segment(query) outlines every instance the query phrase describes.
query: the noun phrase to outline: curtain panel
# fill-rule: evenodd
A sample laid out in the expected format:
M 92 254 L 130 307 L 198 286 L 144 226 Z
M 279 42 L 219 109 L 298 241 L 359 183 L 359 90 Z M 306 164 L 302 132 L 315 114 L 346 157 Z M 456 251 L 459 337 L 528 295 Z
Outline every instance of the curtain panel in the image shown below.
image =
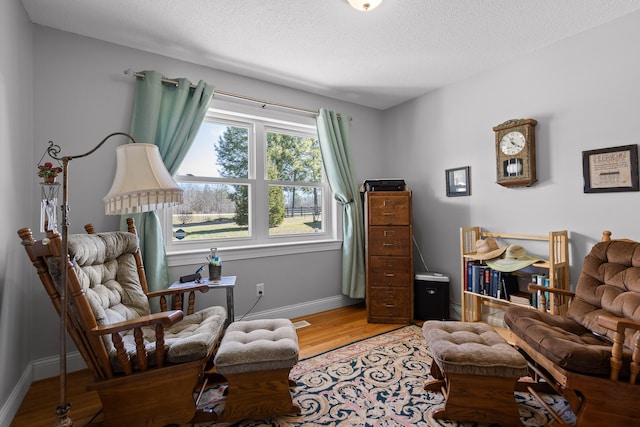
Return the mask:
M 342 293 L 352 298 L 365 298 L 365 269 L 364 246 L 363 207 L 353 169 L 349 133 L 349 122 L 346 115 L 341 115 L 327 109 L 321 108 L 316 120 L 319 139 L 325 169 L 330 186 L 338 203 L 342 205 L 343 211 L 342 279 Z
M 185 78 L 170 79 L 178 81 L 178 86 L 162 83 L 163 75 L 156 71 L 143 71 L 145 78 L 137 78 L 131 126 L 131 135 L 139 142 L 152 143 L 158 146 L 162 158 L 170 174 L 175 174 L 194 140 L 201 125 L 214 93 L 214 87 L 201 80 L 195 88 L 191 88 L 191 82 Z M 165 289 L 170 285 L 167 260 L 161 225 L 156 213 L 152 212 L 122 216 L 121 221 L 121 228 L 126 230 L 126 217 L 133 217 L 137 227 L 148 286 L 150 291 Z

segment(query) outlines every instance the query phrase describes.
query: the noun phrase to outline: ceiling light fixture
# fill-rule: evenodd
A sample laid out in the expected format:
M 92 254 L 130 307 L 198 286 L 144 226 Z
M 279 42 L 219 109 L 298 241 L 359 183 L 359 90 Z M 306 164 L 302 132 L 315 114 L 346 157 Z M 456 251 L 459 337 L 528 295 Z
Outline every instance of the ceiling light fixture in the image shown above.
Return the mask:
M 382 0 L 347 0 L 352 7 L 357 10 L 362 11 L 369 11 L 374 9 L 382 3 Z

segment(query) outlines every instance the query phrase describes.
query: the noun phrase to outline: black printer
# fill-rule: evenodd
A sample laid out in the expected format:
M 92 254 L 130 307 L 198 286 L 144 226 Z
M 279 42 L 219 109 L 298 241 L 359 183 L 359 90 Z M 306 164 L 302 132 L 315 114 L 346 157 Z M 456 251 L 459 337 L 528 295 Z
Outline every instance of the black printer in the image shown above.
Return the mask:
M 405 181 L 402 179 L 369 179 L 364 181 L 364 187 L 365 191 L 405 191 Z

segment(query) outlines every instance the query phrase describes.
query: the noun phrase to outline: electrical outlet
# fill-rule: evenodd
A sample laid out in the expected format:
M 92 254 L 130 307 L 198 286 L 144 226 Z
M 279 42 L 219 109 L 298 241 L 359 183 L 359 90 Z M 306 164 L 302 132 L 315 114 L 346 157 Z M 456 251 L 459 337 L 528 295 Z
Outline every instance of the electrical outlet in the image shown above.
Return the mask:
M 264 296 L 264 283 L 258 283 L 260 284 L 256 284 L 256 291 L 257 297 L 261 297 Z

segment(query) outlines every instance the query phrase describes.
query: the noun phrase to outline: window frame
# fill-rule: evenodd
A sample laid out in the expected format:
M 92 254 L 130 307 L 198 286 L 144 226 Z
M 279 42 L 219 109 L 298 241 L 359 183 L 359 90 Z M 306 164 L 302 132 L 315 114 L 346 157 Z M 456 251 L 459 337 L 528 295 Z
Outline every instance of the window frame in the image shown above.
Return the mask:
M 268 180 L 266 174 L 267 146 L 266 133 L 275 131 L 290 134 L 318 138 L 315 122 L 315 118 L 261 108 L 234 102 L 214 101 L 206 113 L 204 120 L 249 128 L 249 178 L 231 178 L 185 177 L 175 176 L 176 182 L 191 181 L 230 184 L 249 184 L 249 236 L 240 238 L 197 241 L 173 241 L 172 209 L 164 209 L 158 212 L 162 225 L 169 266 L 200 262 L 203 254 L 208 254 L 211 247 L 216 247 L 228 260 L 329 250 L 341 248 L 341 219 L 337 212 L 337 205 L 326 178 L 324 166 L 322 172 L 322 181 L 318 183 L 295 182 Z M 323 231 L 319 233 L 314 233 L 279 235 L 269 235 L 269 213 L 267 208 L 258 210 L 258 206 L 268 206 L 268 189 L 270 184 L 316 186 L 322 189 Z

